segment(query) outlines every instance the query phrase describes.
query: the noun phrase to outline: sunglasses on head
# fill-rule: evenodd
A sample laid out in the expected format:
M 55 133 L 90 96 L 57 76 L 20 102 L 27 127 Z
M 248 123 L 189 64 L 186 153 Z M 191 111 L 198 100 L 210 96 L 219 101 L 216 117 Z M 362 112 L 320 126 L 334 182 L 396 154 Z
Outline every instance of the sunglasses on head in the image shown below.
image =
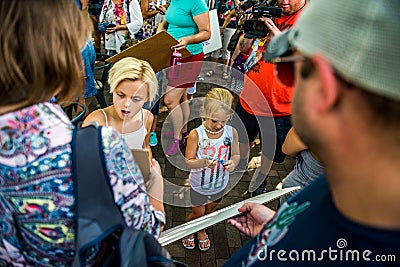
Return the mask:
M 306 57 L 296 54 L 280 57 L 275 58 L 271 60 L 271 63 L 275 64 L 275 68 L 277 76 L 280 82 L 284 85 L 289 87 L 293 87 L 295 83 L 295 71 L 294 62 L 298 62 L 306 60 Z

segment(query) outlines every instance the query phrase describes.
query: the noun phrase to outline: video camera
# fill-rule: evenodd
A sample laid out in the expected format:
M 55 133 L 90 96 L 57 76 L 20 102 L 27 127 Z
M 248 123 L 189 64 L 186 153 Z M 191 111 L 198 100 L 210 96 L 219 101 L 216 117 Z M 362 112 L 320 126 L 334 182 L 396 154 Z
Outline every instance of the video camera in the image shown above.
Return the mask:
M 270 0 L 264 1 L 266 0 L 248 0 L 242 4 L 241 7 L 242 10 L 246 10 L 252 7 L 253 18 L 245 21 L 243 26 L 243 30 L 246 38 L 262 38 L 266 37 L 269 32 L 268 28 L 263 22 L 258 19 L 262 17 L 275 18 L 280 18 L 282 14 L 282 8 L 275 7 L 276 1 Z

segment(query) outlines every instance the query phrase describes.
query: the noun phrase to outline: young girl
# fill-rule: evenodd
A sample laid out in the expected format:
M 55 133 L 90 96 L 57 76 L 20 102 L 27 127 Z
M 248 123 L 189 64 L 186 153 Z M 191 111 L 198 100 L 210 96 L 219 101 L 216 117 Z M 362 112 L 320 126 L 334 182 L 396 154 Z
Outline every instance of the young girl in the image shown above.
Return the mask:
M 230 126 L 226 125 L 234 111 L 231 108 L 233 97 L 228 90 L 220 88 L 214 88 L 208 92 L 205 98 L 201 113 L 203 120 L 202 125 L 190 132 L 187 143 L 186 150 L 186 164 L 191 170 L 189 181 L 191 188 L 190 197 L 191 195 L 192 211 L 188 217 L 188 221 L 198 218 L 212 212 L 220 201 L 223 195 L 229 179 L 229 172 L 233 171 L 239 160 L 238 135 L 236 130 Z M 199 249 L 204 252 L 210 248 L 210 241 L 204 229 L 197 233 L 197 238 L 199 242 Z M 192 234 L 182 239 L 183 246 L 187 249 L 195 249 L 194 235 Z
M 130 148 L 147 148 L 151 154 L 149 142 L 149 136 L 150 130 L 153 120 L 153 116 L 150 111 L 142 108 L 145 102 L 154 100 L 157 92 L 157 80 L 154 72 L 149 63 L 132 57 L 127 57 L 120 60 L 110 69 L 108 81 L 110 85 L 110 91 L 113 96 L 113 105 L 106 108 L 97 110 L 93 112 L 85 119 L 84 123 L 96 122 L 100 125 L 105 126 L 112 126 L 121 133 Z

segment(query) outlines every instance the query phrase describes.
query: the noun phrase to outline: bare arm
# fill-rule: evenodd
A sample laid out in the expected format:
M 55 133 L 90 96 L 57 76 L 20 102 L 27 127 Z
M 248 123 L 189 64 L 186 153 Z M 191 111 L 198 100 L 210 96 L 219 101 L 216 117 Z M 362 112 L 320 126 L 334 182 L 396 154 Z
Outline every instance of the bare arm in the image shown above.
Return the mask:
M 229 64 L 232 69 L 232 67 L 236 59 L 239 55 L 241 51 L 239 43 L 240 43 L 240 39 L 244 37 L 240 36 L 239 39 L 238 43 L 236 45 L 234 53 L 232 55 L 230 60 L 230 64 Z
M 102 111 L 100 110 L 96 110 L 94 111 L 88 115 L 82 124 L 82 127 L 84 127 L 88 126 L 92 124 L 96 124 L 100 126 L 106 126 L 106 122 L 105 117 Z
M 160 13 L 160 9 L 165 15 L 166 9 L 164 6 L 158 6 L 159 10 L 156 9 L 156 10 L 149 11 L 149 0 L 142 0 L 140 3 L 141 10 L 143 18 L 143 19 L 147 19 L 152 17 L 156 15 L 158 13 Z
M 229 172 L 233 171 L 239 162 L 240 158 L 239 146 L 238 135 L 237 131 L 233 127 L 233 138 L 231 146 L 231 159 L 226 161 L 224 165 L 224 169 L 225 167 Z
M 224 31 L 227 26 L 230 22 L 233 16 L 237 15 L 236 14 L 235 10 L 233 9 L 227 16 L 224 21 L 222 26 L 221 27 L 221 33 L 222 35 Z
M 189 44 L 195 44 L 209 39 L 211 35 L 210 25 L 209 12 L 205 12 L 203 13 L 193 17 L 194 21 L 198 27 L 199 31 L 198 33 L 190 36 L 184 37 L 180 39 L 178 44 L 171 47 L 172 49 L 176 49 L 179 50 L 185 48 Z
M 149 143 L 150 137 L 151 128 L 154 118 L 153 114 L 150 111 L 146 110 L 145 111 L 145 125 L 147 132 L 147 133 L 145 137 L 144 144 L 145 144 L 145 148 L 148 149 L 149 153 L 149 158 L 152 159 L 152 151 Z
M 299 137 L 294 130 L 293 126 L 289 131 L 284 142 L 282 146 L 282 151 L 286 154 L 291 156 L 295 156 L 301 151 L 307 149 L 307 146 L 301 141 Z
M 149 177 L 149 181 L 146 185 L 146 189 L 147 189 L 150 200 L 151 205 L 157 210 L 164 211 L 163 198 L 163 187 L 164 187 L 162 174 L 160 166 L 158 162 L 154 159 L 152 159 L 151 164 L 151 168 Z
M 212 160 L 208 160 L 204 158 L 200 159 L 196 159 L 196 155 L 198 148 L 198 143 L 199 137 L 196 130 L 192 130 L 189 134 L 187 142 L 185 155 L 187 167 L 191 169 L 195 169 L 207 167 L 213 168 L 217 162 L 218 161 Z
M 245 38 L 243 34 L 239 37 L 239 39 L 234 52 L 231 59 L 230 66 L 232 67 L 237 57 L 240 53 L 247 53 L 250 49 L 252 45 L 253 39 Z

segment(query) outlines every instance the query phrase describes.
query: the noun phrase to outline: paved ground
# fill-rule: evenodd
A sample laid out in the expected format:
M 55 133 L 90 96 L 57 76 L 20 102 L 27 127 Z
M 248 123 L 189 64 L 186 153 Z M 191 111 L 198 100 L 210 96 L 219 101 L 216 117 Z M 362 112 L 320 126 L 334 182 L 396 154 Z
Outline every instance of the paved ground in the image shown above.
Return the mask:
M 185 250 L 181 244 L 180 240 L 166 246 L 172 257 L 191 266 L 222 266 L 229 257 L 249 239 L 227 223 L 221 222 L 207 229 L 211 242 L 211 247 L 209 251 L 205 252 L 201 252 L 197 247 L 193 250 Z M 166 158 L 160 143 L 159 145 L 153 148 L 153 156 L 160 162 L 164 177 L 170 182 L 182 186 L 187 185 L 188 172 L 174 166 L 174 162 L 182 163 L 183 159 L 179 157 L 171 158 Z M 238 182 L 228 194 L 223 199 L 217 209 L 236 203 L 250 197 L 250 195 L 247 191 L 250 179 L 254 173 L 254 170 L 245 174 L 241 177 L 237 174 L 233 175 L 231 179 Z M 293 168 L 295 160 L 288 157 L 285 161 L 272 167 L 268 181 L 268 191 L 274 190 L 276 186 Z M 165 208 L 167 216 L 167 223 L 165 229 L 168 229 L 186 222 L 186 217 L 190 212 L 190 208 L 178 207 L 166 204 Z M 203 81 L 198 83 L 196 97 L 204 96 L 209 89 L 214 86 L 212 83 L 222 85 L 225 81 L 220 80 L 221 72 L 217 71 L 216 75 L 210 80 Z M 167 114 L 166 108 L 161 103 L 160 113 L 157 126 L 157 133 L 160 140 L 161 128 L 168 126 L 169 122 L 166 118 Z M 194 103 L 191 107 L 192 112 L 191 117 L 195 117 L 199 110 L 200 103 Z M 250 158 L 259 156 L 259 143 L 252 148 Z M 98 108 L 95 98 L 90 98 L 88 102 L 90 110 Z M 169 201 L 173 198 L 179 197 L 179 192 L 173 193 L 169 192 L 165 192 L 165 196 Z M 199 119 L 194 119 L 189 122 L 189 130 L 199 125 Z M 276 209 L 278 205 L 278 200 L 268 204 L 269 207 Z M 106 99 L 110 104 L 111 100 L 108 92 L 105 92 Z

